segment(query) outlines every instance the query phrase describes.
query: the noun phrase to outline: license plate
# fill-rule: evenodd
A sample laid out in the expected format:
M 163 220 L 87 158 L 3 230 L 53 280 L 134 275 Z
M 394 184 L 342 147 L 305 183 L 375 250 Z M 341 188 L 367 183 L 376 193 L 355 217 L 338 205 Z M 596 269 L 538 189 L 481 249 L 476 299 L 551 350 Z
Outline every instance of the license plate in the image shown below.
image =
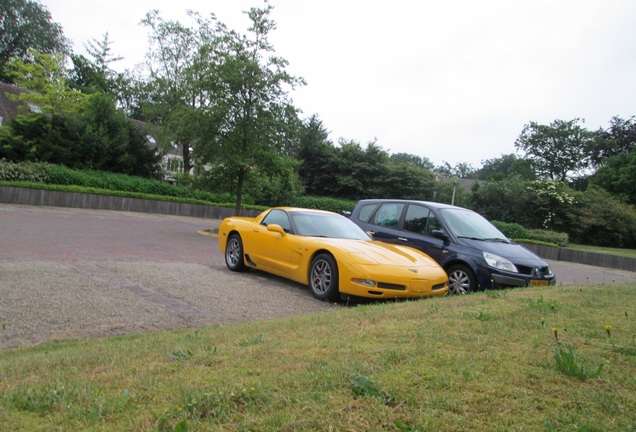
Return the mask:
M 547 280 L 531 280 L 529 285 L 532 286 L 547 286 L 549 281 Z

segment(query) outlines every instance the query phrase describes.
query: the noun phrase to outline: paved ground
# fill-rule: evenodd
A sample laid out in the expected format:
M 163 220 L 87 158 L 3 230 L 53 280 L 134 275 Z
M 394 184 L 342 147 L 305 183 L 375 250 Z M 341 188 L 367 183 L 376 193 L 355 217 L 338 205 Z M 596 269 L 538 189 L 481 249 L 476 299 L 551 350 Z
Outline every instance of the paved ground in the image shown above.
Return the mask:
M 54 338 L 96 336 L 277 318 L 296 314 L 321 312 L 343 306 L 314 300 L 307 287 L 256 271 L 240 274 L 227 271 L 215 238 L 200 235 L 199 231 L 217 227 L 220 221 L 205 219 L 135 213 L 0 204 L 0 321 L 5 322 L 5 328 L 0 330 L 0 347 L 12 347 L 36 343 Z M 636 273 L 551 261 L 560 284 L 636 283 Z

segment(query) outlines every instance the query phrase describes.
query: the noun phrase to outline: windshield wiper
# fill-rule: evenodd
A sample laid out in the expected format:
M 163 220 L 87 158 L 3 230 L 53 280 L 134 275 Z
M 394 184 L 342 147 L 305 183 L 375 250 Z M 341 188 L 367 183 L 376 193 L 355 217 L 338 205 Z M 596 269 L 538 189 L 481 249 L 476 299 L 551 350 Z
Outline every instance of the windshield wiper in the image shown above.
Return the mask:
M 471 239 L 469 240 L 484 241 L 495 242 L 506 243 L 510 243 L 509 240 L 500 238 L 481 238 L 466 236 L 458 236 L 458 238 Z
M 504 243 L 509 243 L 511 242 L 507 239 L 497 238 L 485 238 L 484 241 L 490 241 Z

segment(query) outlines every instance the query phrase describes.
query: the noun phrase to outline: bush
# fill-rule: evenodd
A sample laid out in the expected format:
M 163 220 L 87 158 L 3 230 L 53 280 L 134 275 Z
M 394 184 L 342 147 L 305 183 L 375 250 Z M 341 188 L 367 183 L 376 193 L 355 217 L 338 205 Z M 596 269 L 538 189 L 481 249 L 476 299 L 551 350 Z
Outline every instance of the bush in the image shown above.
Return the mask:
M 498 229 L 507 237 L 513 239 L 530 238 L 529 231 L 521 225 L 517 223 L 512 223 L 497 221 L 491 221 L 492 224 Z
M 341 213 L 344 211 L 352 211 L 358 201 L 352 200 L 341 199 L 326 197 L 304 196 L 299 196 L 284 204 L 289 206 L 325 210 L 337 213 Z
M 497 221 L 491 221 L 505 236 L 519 242 L 525 242 L 537 244 L 554 245 L 564 247 L 568 245 L 569 241 L 569 237 L 567 233 L 562 233 L 548 230 L 530 229 L 525 229 L 522 225 L 515 223 L 509 223 Z

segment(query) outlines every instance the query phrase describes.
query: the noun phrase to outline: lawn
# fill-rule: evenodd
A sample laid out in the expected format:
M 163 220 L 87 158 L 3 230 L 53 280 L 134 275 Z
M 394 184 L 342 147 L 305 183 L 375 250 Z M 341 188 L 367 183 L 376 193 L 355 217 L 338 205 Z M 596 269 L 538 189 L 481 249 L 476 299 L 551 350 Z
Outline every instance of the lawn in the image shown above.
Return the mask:
M 636 284 L 621 285 L 561 286 L 484 292 L 463 296 L 346 307 L 335 311 L 282 319 L 178 331 L 103 338 L 56 341 L 27 348 L 0 351 L 0 419 L 5 430 L 195 431 L 424 431 L 439 430 L 470 431 L 551 430 L 620 431 L 636 429 Z
M 578 250 L 598 253 L 615 255 L 636 258 L 636 249 L 625 249 L 604 247 L 596 246 L 592 246 L 576 244 L 569 244 L 567 248 Z

